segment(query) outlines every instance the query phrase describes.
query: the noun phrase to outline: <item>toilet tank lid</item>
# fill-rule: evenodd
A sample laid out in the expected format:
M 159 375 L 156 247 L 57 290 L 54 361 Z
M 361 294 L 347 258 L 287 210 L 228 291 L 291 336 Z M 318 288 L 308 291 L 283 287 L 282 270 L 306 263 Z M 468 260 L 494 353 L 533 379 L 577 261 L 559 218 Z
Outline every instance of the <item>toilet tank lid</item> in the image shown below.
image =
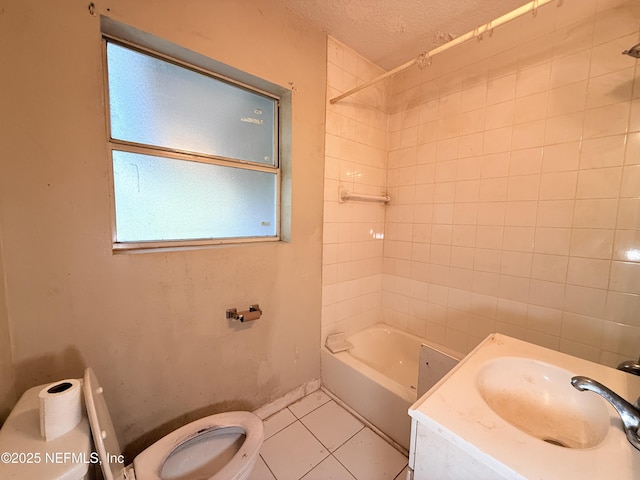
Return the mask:
M 84 394 L 87 412 L 95 445 L 100 461 L 103 474 L 106 480 L 117 480 L 122 479 L 125 465 L 123 461 L 123 456 L 116 436 L 115 431 L 104 396 L 103 388 L 101 387 L 97 377 L 89 366 L 85 371 L 84 380 Z
M 84 410 L 80 423 L 64 435 L 46 442 L 40 434 L 39 401 L 38 392 L 51 384 L 44 384 L 29 389 L 21 397 L 0 429 L 0 452 L 8 452 L 11 456 L 8 461 L 3 461 L 1 465 L 1 479 L 6 480 L 44 479 L 49 480 L 77 480 L 85 477 L 91 464 L 98 460 L 93 457 L 89 424 Z

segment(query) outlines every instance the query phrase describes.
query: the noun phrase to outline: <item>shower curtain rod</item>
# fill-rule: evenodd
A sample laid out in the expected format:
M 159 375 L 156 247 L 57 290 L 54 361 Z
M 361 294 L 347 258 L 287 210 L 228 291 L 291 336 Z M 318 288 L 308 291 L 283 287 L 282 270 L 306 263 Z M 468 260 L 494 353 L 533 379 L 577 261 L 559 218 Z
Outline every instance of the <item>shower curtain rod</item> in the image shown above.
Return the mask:
M 485 33 L 492 33 L 493 29 L 510 21 L 531 12 L 535 15 L 538 8 L 548 3 L 557 2 L 560 7 L 564 0 L 533 0 L 522 6 L 485 24 L 438 47 L 420 55 L 416 58 L 385 73 L 330 100 L 330 104 L 334 104 L 345 98 L 354 94 L 378 82 L 396 74 L 416 64 L 422 68 L 430 63 L 430 59 L 434 56 L 473 38 L 477 38 L 481 39 Z

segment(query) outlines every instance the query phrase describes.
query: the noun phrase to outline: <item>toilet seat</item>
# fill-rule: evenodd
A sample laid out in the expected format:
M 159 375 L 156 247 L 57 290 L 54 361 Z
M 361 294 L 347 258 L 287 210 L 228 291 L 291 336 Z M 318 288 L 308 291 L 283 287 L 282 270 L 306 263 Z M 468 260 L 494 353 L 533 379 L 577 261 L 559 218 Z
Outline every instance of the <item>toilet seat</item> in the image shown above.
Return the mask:
M 239 480 L 247 477 L 257 459 L 259 450 L 264 438 L 264 429 L 262 421 L 253 413 L 241 411 L 222 413 L 208 416 L 194 421 L 175 430 L 157 441 L 135 457 L 132 466 L 126 468 L 122 461 L 121 452 L 101 388 L 95 375 L 91 368 L 86 368 L 84 380 L 85 401 L 95 445 L 101 462 L 105 480 L 120 480 L 134 478 L 138 480 L 162 480 L 163 467 L 171 455 L 179 453 L 181 449 L 190 449 L 213 438 L 230 434 L 231 441 L 226 444 L 230 447 L 233 443 L 234 434 L 239 442 L 239 436 L 244 435 L 244 440 L 237 450 L 225 464 L 211 476 L 208 480 Z M 173 478 L 188 479 L 190 470 L 181 475 Z M 194 472 L 195 478 L 202 479 L 202 472 Z M 210 459 L 203 458 L 202 465 L 209 465 Z
M 173 452 L 190 441 L 214 431 L 226 429 L 234 429 L 234 432 L 243 432 L 245 436 L 244 441 L 233 457 L 211 479 L 219 478 L 233 480 L 241 478 L 244 473 L 252 468 L 257 458 L 257 452 L 264 436 L 264 431 L 261 420 L 252 413 L 239 411 L 212 415 L 195 421 L 181 427 L 162 438 L 150 446 L 138 455 L 133 463 L 137 480 L 162 480 L 161 474 L 164 463 Z M 253 452 L 256 452 L 252 462 L 246 462 Z

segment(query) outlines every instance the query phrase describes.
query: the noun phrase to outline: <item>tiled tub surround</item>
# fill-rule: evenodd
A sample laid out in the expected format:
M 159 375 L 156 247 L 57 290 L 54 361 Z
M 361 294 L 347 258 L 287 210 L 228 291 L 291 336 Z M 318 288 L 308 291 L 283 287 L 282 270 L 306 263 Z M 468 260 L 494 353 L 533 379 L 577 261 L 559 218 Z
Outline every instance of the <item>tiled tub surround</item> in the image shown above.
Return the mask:
M 387 116 L 388 82 L 381 82 L 356 96 L 334 105 L 327 104 L 325 146 L 325 179 L 323 241 L 322 344 L 327 334 L 341 331 L 350 333 L 380 322 L 385 211 L 385 204 L 350 201 L 339 203 L 339 191 L 341 187 L 350 192 L 378 195 L 386 192 L 387 148 Z M 329 36 L 328 44 L 327 99 L 347 90 L 384 72 Z
M 265 441 L 261 449 L 259 459 L 249 480 L 328 480 L 404 480 L 406 476 L 406 467 L 408 459 L 345 410 L 321 390 L 316 390 L 297 402 L 282 410 L 265 420 Z
M 488 334 L 497 331 L 607 365 L 638 356 L 640 341 L 640 100 L 640 80 L 636 60 L 620 53 L 640 41 L 640 5 L 637 1 L 569 0 L 559 7 L 553 3 L 494 32 L 493 37 L 471 43 L 434 58 L 431 68 L 410 70 L 392 84 L 389 144 L 389 192 L 395 200 L 386 216 L 383 308 L 385 318 L 456 350 L 467 352 Z
M 367 306 L 379 304 L 383 321 L 458 351 L 468 352 L 489 333 L 498 332 L 611 366 L 625 359 L 637 357 L 640 336 L 640 84 L 637 61 L 620 53 L 640 41 L 640 4 L 636 1 L 604 0 L 566 0 L 558 7 L 553 3 L 498 29 L 480 41 L 474 40 L 435 57 L 426 69 L 412 68 L 392 78 L 386 103 L 375 94 L 369 112 L 386 105 L 388 121 L 386 188 L 393 201 L 384 210 L 384 242 L 382 275 L 372 268 L 356 280 L 353 256 L 362 250 L 343 247 L 336 239 L 358 230 L 361 224 L 338 203 L 332 204 L 333 184 L 325 193 L 325 256 L 323 331 L 354 330 L 352 321 Z M 336 116 L 349 124 L 365 112 L 365 97 L 357 95 L 328 108 L 327 156 L 333 144 L 359 146 L 356 129 L 330 126 Z M 343 49 L 343 68 L 337 68 L 341 56 L 328 54 L 330 92 L 338 88 L 334 77 L 345 78 L 347 51 Z M 327 224 L 327 205 L 331 205 L 331 217 L 345 221 Z M 325 182 L 336 177 L 328 160 Z M 342 164 L 348 161 L 348 150 L 339 149 Z M 350 272 L 344 277 L 326 276 L 326 272 Z M 327 248 L 344 253 L 327 256 Z M 369 266 L 380 259 L 369 258 Z

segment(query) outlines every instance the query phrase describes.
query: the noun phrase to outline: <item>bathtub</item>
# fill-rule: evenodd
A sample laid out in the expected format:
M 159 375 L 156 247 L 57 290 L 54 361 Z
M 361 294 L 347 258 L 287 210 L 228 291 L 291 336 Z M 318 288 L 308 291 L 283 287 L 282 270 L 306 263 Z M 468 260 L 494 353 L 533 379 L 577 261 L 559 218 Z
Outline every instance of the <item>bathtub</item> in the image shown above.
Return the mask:
M 446 348 L 384 324 L 378 324 L 346 337 L 354 347 L 348 351 L 332 354 L 324 345 L 321 352 L 322 370 L 322 381 L 326 389 L 365 419 L 405 449 L 409 449 L 411 421 L 408 412 L 409 407 L 418 399 L 418 388 L 423 392 L 427 390 L 448 372 L 463 356 Z M 418 387 L 419 372 L 422 379 Z M 425 366 L 419 369 L 419 363 Z

